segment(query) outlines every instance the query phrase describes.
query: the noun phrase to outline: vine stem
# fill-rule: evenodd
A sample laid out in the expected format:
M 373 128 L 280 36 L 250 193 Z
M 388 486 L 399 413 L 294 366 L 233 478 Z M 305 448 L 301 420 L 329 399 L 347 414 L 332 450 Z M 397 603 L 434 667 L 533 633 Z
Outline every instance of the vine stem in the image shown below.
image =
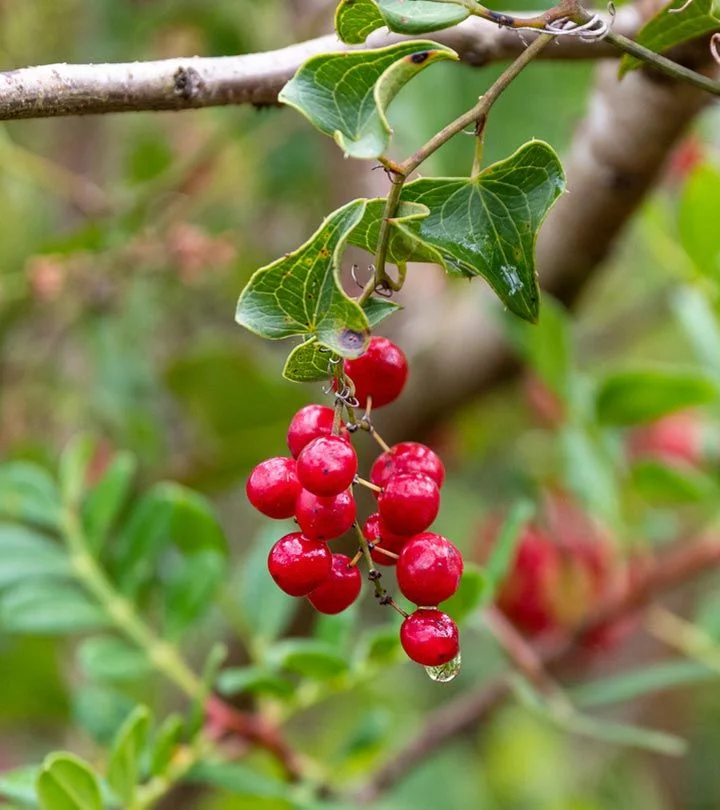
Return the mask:
M 474 124 L 479 137 L 482 132 L 488 112 L 502 93 L 519 74 L 555 37 L 551 34 L 542 33 L 518 56 L 478 100 L 477 104 L 442 129 L 402 163 L 398 164 L 387 162 L 386 169 L 393 177 L 390 191 L 386 199 L 379 233 L 375 259 L 375 272 L 366 285 L 357 302 L 362 306 L 380 285 L 386 285 L 395 291 L 402 286 L 402 277 L 397 284 L 387 274 L 385 266 L 388 252 L 393 217 L 396 215 L 403 187 L 408 177 L 429 157 L 452 138 L 467 127 Z
M 66 507 L 63 511 L 61 529 L 75 574 L 79 581 L 104 609 L 118 630 L 142 650 L 158 672 L 162 673 L 192 700 L 204 700 L 205 688 L 201 680 L 186 664 L 176 647 L 155 634 L 138 615 L 134 605 L 118 592 L 91 553 L 76 509 Z M 206 713 L 226 730 L 270 752 L 280 763 L 291 781 L 297 781 L 302 773 L 295 752 L 285 743 L 277 729 L 268 724 L 261 716 L 243 712 L 211 695 L 205 702 Z

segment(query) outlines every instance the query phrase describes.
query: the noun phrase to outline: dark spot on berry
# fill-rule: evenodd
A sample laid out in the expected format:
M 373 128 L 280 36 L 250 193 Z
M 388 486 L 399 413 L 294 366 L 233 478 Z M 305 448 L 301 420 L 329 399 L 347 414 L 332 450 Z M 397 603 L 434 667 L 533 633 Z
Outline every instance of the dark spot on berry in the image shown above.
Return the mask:
M 410 56 L 410 61 L 414 64 L 422 64 L 428 59 L 430 55 L 428 51 L 419 52 L 415 53 Z

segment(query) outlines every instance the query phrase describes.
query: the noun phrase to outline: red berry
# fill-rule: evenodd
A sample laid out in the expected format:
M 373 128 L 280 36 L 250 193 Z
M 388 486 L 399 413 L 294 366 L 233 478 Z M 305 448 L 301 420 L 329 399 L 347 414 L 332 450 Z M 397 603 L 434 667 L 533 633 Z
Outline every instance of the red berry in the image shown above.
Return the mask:
M 287 435 L 287 443 L 293 457 L 297 458 L 304 447 L 317 437 L 331 434 L 334 416 L 333 408 L 317 404 L 311 404 L 302 408 L 295 414 L 290 423 Z M 344 424 L 341 428 L 341 435 L 346 435 L 347 431 Z
M 397 565 L 397 580 L 399 588 L 406 598 L 418 605 L 435 606 L 451 597 L 457 590 L 463 570 L 463 559 L 457 548 L 445 538 L 434 533 L 424 532 L 410 539 L 401 552 Z
M 324 614 L 336 614 L 342 612 L 352 604 L 360 594 L 362 582 L 360 572 L 356 566 L 350 566 L 350 558 L 341 554 L 332 554 L 332 568 L 329 578 L 307 596 L 314 608 Z
M 352 525 L 356 516 L 356 506 L 354 498 L 349 490 L 332 497 L 323 497 L 315 495 L 307 490 L 301 489 L 295 508 L 295 516 L 304 535 L 309 539 L 321 541 L 327 541 L 337 538 L 348 530 Z
M 411 473 L 421 473 L 434 480 L 439 489 L 444 484 L 445 472 L 444 466 L 438 455 L 428 447 L 422 444 L 414 442 L 401 442 L 379 456 L 371 467 L 370 480 L 378 486 L 383 488 L 392 475 Z
M 344 361 L 344 369 L 347 376 L 351 378 L 355 386 L 355 395 L 363 408 L 366 404 L 367 398 L 371 396 L 374 409 L 390 403 L 400 395 L 407 380 L 408 370 L 407 360 L 402 350 L 385 337 L 372 337 L 366 351 L 358 359 Z
M 357 471 L 358 463 L 356 452 L 346 439 L 331 435 L 318 437 L 305 446 L 297 460 L 297 475 L 302 487 L 316 495 L 325 496 L 334 496 L 347 489 L 351 484 Z
M 398 534 L 413 535 L 426 530 L 436 518 L 439 510 L 439 489 L 433 480 L 422 474 L 414 473 L 391 476 L 383 490 L 378 496 L 378 510 L 384 524 L 389 530 Z
M 679 412 L 664 417 L 652 423 L 638 427 L 630 432 L 627 443 L 630 458 L 634 461 L 645 459 L 656 459 L 671 465 L 678 462 L 686 462 L 692 465 L 696 465 L 702 462 L 702 425 L 700 420 L 693 412 Z
M 306 539 L 301 533 L 295 532 L 284 536 L 273 545 L 268 557 L 268 568 L 273 579 L 284 592 L 292 596 L 305 596 L 319 586 L 330 576 L 332 567 L 332 556 L 326 544 Z
M 459 636 L 457 626 L 450 616 L 440 611 L 433 609 L 419 609 L 403 621 L 400 632 L 400 639 L 403 648 L 410 659 L 425 666 L 439 666 L 448 662 L 457 656 L 459 649 Z
M 277 519 L 283 519 L 291 517 L 294 513 L 295 503 L 301 488 L 296 473 L 296 464 L 294 460 L 286 457 L 273 457 L 259 464 L 254 468 L 246 483 L 246 493 L 249 501 L 257 510 L 269 517 Z
M 391 532 L 385 527 L 378 513 L 374 513 L 367 518 L 362 530 L 364 535 L 368 542 L 394 553 L 399 554 L 403 547 L 412 537 L 400 535 Z M 373 561 L 381 565 L 395 565 L 398 560 L 372 548 L 371 554 Z

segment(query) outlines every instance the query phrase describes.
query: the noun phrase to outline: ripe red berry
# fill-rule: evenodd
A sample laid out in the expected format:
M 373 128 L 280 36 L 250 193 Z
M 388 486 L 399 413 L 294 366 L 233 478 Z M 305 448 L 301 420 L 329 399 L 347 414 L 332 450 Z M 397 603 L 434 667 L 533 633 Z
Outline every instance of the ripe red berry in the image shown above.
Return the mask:
M 297 475 L 302 487 L 316 495 L 325 496 L 334 496 L 347 489 L 351 484 L 357 471 L 358 461 L 354 448 L 344 439 L 338 436 L 319 436 L 304 447 L 297 460 Z
M 332 569 L 329 577 L 308 595 L 309 602 L 320 612 L 327 614 L 337 614 L 349 607 L 357 598 L 360 593 L 362 581 L 360 572 L 356 566 L 350 566 L 350 558 L 341 554 L 332 554 Z
M 367 398 L 372 396 L 372 403 L 374 408 L 389 404 L 399 396 L 403 389 L 407 379 L 408 371 L 407 359 L 401 349 L 388 339 L 383 337 L 372 337 L 366 352 L 355 360 L 345 360 L 344 369 L 347 376 L 351 378 L 355 386 L 355 395 L 363 408 L 366 404 Z
M 306 539 L 300 532 L 284 535 L 273 545 L 268 557 L 268 569 L 273 579 L 284 592 L 292 596 L 305 596 L 319 586 L 330 576 L 332 567 L 332 556 L 326 544 Z
M 294 460 L 286 457 L 274 457 L 262 462 L 255 467 L 248 479 L 246 486 L 246 493 L 249 501 L 257 510 L 269 517 L 277 519 L 283 519 L 291 517 L 294 513 L 295 503 L 301 488 L 296 473 L 296 464 Z
M 422 474 L 413 473 L 392 476 L 378 497 L 378 511 L 386 527 L 397 534 L 412 535 L 425 531 L 432 523 L 438 514 L 440 498 L 438 487 L 433 480 Z
M 364 535 L 368 542 L 394 553 L 399 554 L 403 547 L 412 537 L 404 536 L 390 532 L 384 525 L 378 513 L 373 513 L 366 520 L 362 530 Z M 372 548 L 371 554 L 373 561 L 381 565 L 395 565 L 398 560 Z
M 457 548 L 445 538 L 435 533 L 425 532 L 410 539 L 402 550 L 397 565 L 397 580 L 399 588 L 406 598 L 418 605 L 427 606 L 436 606 L 452 596 L 458 588 L 463 570 L 463 559 Z
M 411 473 L 421 473 L 434 480 L 439 489 L 444 484 L 445 472 L 444 466 L 438 455 L 427 446 L 416 442 L 402 442 L 391 447 L 389 451 L 382 453 L 376 460 L 372 466 L 369 479 L 378 486 L 383 488 L 392 475 Z
M 317 437 L 331 435 L 334 416 L 334 410 L 327 406 L 316 404 L 310 404 L 300 409 L 293 417 L 288 428 L 287 443 L 293 457 L 297 458 L 304 447 Z M 344 424 L 341 428 L 341 435 L 348 435 Z
M 295 508 L 295 516 L 304 535 L 309 539 L 321 541 L 327 541 L 337 538 L 351 527 L 356 517 L 356 506 L 354 498 L 350 490 L 331 497 L 323 497 L 315 495 L 307 490 L 301 489 Z
M 459 636 L 457 626 L 450 616 L 440 611 L 433 609 L 419 609 L 403 621 L 400 632 L 400 639 L 403 648 L 410 659 L 425 666 L 439 666 L 448 662 L 457 656 L 459 649 Z

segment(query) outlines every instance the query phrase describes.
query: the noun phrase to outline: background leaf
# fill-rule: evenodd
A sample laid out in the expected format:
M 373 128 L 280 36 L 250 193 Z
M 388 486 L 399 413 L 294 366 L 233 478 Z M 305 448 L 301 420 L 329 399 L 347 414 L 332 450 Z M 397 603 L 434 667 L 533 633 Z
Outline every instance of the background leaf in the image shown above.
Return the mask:
M 134 455 L 128 452 L 120 452 L 114 457 L 101 479 L 89 492 L 82 506 L 82 514 L 86 533 L 93 547 L 97 551 L 118 517 L 128 497 L 137 466 L 137 461 Z
M 0 517 L 28 523 L 55 531 L 59 525 L 60 507 L 60 495 L 52 478 L 43 468 L 27 462 L 17 461 L 0 464 Z
M 28 527 L 17 524 L 0 522 L 0 589 L 31 578 L 41 577 L 62 578 L 67 579 L 73 577 L 73 570 L 64 549 L 44 535 Z
M 469 12 L 460 5 L 442 4 L 425 0 L 414 0 L 409 4 L 403 0 L 343 0 L 337 8 L 335 18 L 335 27 L 340 39 L 348 44 L 362 44 L 371 33 L 381 27 L 386 26 L 394 32 L 412 35 L 425 34 L 458 24 L 469 16 Z
M 138 706 L 124 722 L 115 739 L 109 755 L 107 771 L 107 782 L 118 797 L 128 804 L 132 803 L 140 777 L 140 763 L 147 741 L 150 724 L 150 713 L 146 706 Z
M 42 810 L 102 810 L 102 802 L 98 780 L 92 770 L 85 762 L 71 754 L 57 753 L 49 756 L 45 759 L 37 779 L 37 793 Z
M 16 633 L 55 634 L 72 634 L 107 628 L 111 623 L 106 613 L 75 587 L 48 582 L 32 581 L 18 584 L 0 594 L 0 631 Z
M 78 659 L 84 671 L 92 678 L 100 682 L 118 682 L 133 681 L 147 676 L 153 669 L 153 665 L 142 651 L 115 637 L 94 637 L 84 641 L 78 650 Z

